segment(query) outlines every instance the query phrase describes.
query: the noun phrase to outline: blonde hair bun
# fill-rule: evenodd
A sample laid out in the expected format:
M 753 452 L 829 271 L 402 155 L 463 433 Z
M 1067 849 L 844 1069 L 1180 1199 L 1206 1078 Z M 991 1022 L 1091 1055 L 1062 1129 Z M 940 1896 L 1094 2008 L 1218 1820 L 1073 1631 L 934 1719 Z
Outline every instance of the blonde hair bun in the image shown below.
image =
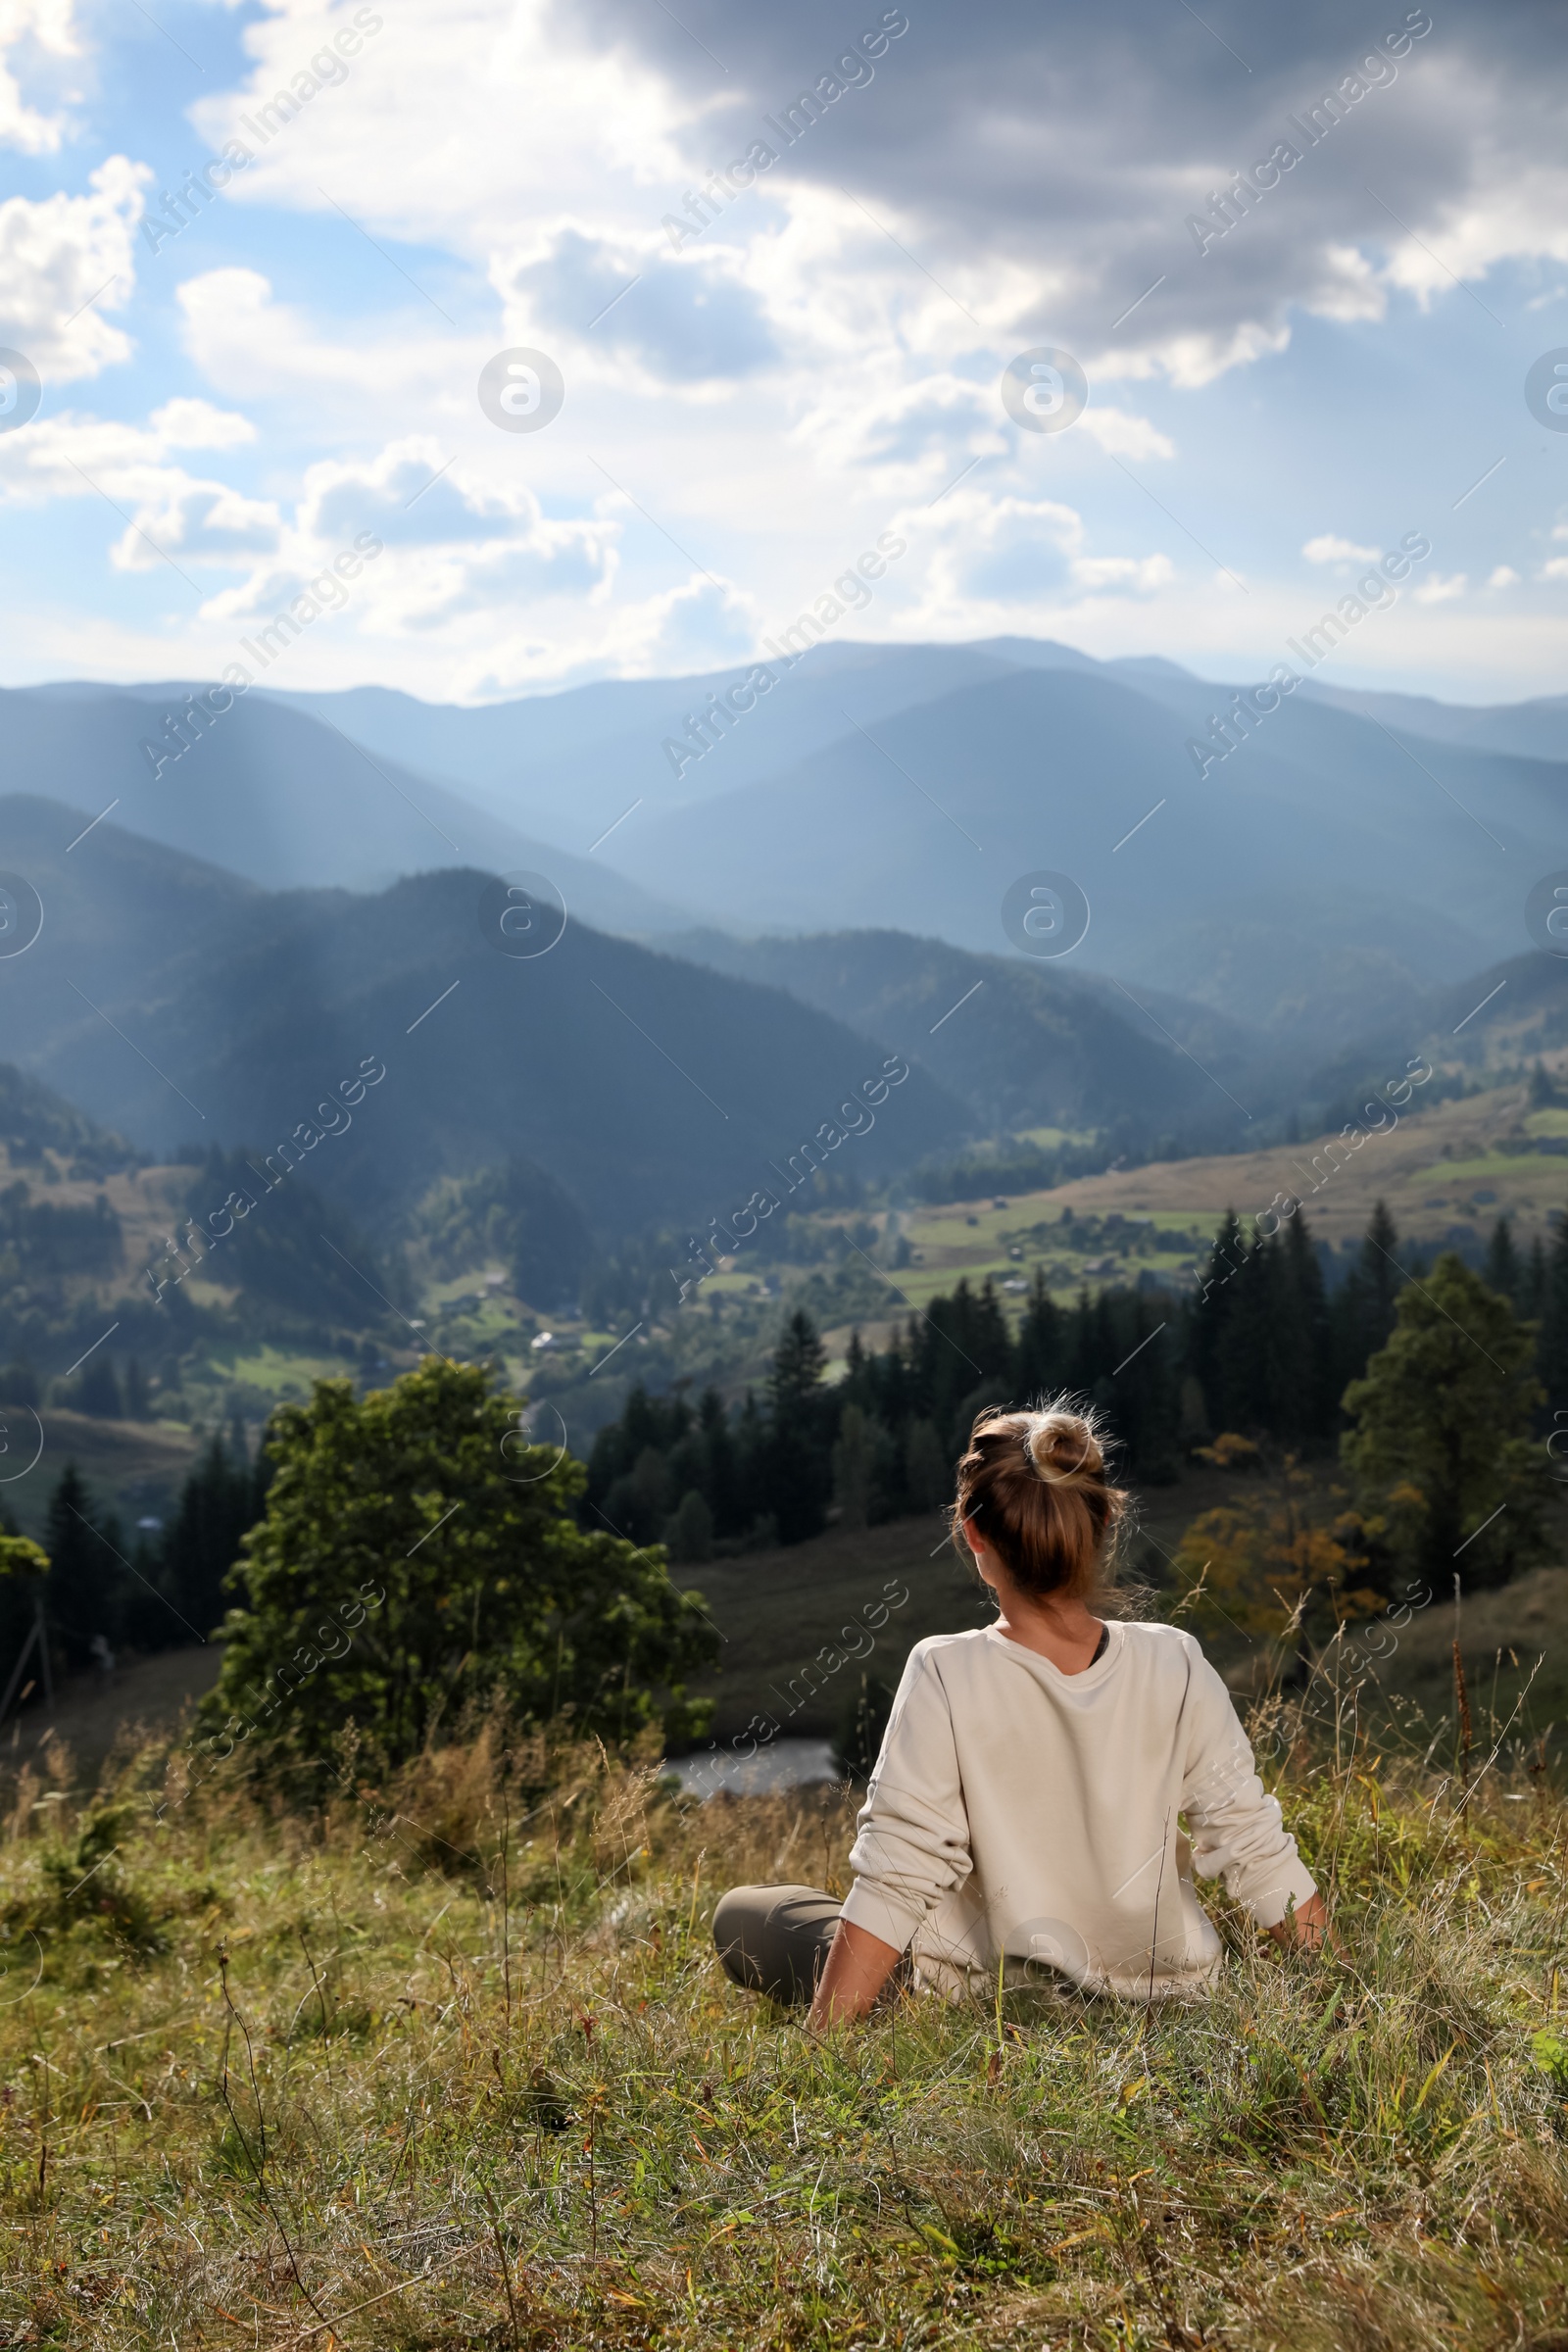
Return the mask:
M 1102 1479 L 1105 1468 L 1102 1450 L 1091 1423 L 1082 1415 L 1057 1407 L 1030 1414 L 1023 1446 L 1037 1475 L 1049 1483 L 1060 1486 L 1086 1485 Z
M 1072 1395 L 1039 1397 L 1028 1410 L 984 1407 L 973 1422 L 968 1446 L 958 1463 L 952 1528 L 956 1546 L 965 1558 L 976 1536 L 1023 1591 L 1042 1596 L 1054 1592 L 1075 1593 L 1102 1609 L 1115 1607 L 1108 1591 L 1117 1536 L 1125 1517 L 1129 1496 L 1107 1477 L 1106 1462 L 1114 1442 L 1091 1404 Z

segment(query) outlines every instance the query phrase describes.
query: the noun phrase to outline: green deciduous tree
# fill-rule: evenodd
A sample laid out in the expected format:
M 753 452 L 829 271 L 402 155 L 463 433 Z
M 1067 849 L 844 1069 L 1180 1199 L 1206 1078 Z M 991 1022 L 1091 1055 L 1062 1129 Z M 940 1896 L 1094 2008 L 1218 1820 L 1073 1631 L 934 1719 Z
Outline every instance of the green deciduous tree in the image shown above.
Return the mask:
M 1501 1583 L 1542 1550 L 1542 1513 L 1550 1483 L 1544 1450 L 1528 1434 L 1541 1392 L 1534 1373 L 1534 1333 L 1453 1253 L 1446 1253 L 1429 1276 L 1400 1290 L 1391 1340 L 1345 1392 L 1345 1409 L 1354 1425 L 1343 1440 L 1343 1455 L 1360 1488 L 1371 1533 L 1385 1532 L 1390 1547 L 1440 1591 L 1458 1573 L 1469 1588 Z
M 33 1628 L 37 1596 L 43 1589 L 41 1582 L 50 1567 L 47 1555 L 40 1546 L 20 1535 L 4 1506 L 0 1503 L 0 1692 L 4 1691 L 18 1654 Z
M 318 1381 L 310 1403 L 278 1408 L 267 1441 L 274 1471 L 264 1519 L 245 1539 L 220 1684 L 203 1712 L 210 1733 L 276 1763 L 292 1759 L 318 1772 L 339 1753 L 350 1721 L 372 1769 L 397 1765 L 469 1705 L 501 1695 L 518 1720 L 536 1723 L 565 1715 L 578 1730 L 626 1737 L 662 1713 L 669 1737 L 691 1737 L 699 1711 L 683 1699 L 682 1678 L 710 1661 L 717 1646 L 697 1595 L 676 1590 L 659 1553 L 576 1525 L 571 1509 L 586 1481 L 582 1466 L 550 1446 L 518 1446 L 515 1400 L 494 1393 L 490 1371 L 430 1357 L 388 1389 L 356 1399 L 349 1380 Z

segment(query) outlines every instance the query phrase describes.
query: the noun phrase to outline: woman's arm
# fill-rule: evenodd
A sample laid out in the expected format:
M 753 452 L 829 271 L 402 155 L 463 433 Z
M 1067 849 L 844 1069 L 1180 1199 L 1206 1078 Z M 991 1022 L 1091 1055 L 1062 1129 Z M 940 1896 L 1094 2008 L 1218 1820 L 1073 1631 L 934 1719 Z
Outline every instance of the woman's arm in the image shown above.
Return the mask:
M 899 1949 L 846 1919 L 840 1920 L 812 2004 L 809 2023 L 818 2032 L 832 2023 L 856 2021 L 868 2013 L 900 1959 Z

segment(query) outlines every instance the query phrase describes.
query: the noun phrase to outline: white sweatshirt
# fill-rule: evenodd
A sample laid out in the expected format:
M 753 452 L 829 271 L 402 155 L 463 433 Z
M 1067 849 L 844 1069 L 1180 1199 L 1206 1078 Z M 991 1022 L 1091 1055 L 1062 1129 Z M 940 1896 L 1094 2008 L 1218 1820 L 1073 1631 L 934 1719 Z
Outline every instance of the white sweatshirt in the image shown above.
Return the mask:
M 1275 1925 L 1316 1891 L 1273 1798 L 1265 1793 L 1227 1689 L 1191 1635 L 1160 1623 L 1111 1622 L 1104 1654 L 1074 1676 L 992 1628 L 920 1641 L 906 1666 L 850 1857 L 856 1876 L 842 1915 L 913 1959 L 917 1981 L 953 1994 L 998 1982 L 1030 1982 L 1032 1961 L 1086 1987 L 1140 1999 L 1203 1988 L 1220 1966 L 1221 1941 L 1196 1898 L 1190 1872 L 1219 1877 L 1261 1928 Z M 1192 1844 L 1178 1830 L 1185 1813 Z

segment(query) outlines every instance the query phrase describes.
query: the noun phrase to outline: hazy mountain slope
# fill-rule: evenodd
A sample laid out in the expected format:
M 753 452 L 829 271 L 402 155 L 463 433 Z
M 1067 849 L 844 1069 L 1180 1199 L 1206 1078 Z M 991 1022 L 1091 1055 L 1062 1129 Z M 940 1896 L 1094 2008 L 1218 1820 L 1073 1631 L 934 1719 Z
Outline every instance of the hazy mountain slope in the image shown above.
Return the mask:
M 660 808 L 706 800 L 793 766 L 844 733 L 846 705 L 866 725 L 964 685 L 1005 675 L 1012 659 L 991 647 L 844 646 L 816 647 L 708 754 L 676 777 L 662 744 L 685 733 L 687 716 L 748 673 L 750 662 L 690 678 L 604 682 L 474 710 L 425 705 L 380 688 L 358 688 L 343 694 L 279 696 L 291 709 L 331 721 L 378 756 L 401 757 L 425 772 L 450 780 L 513 823 L 541 825 L 548 834 L 582 849 L 638 798 Z M 1045 647 L 1076 664 L 1087 658 Z
M 1558 761 L 1568 760 L 1568 696 L 1539 698 L 1514 705 L 1469 707 L 1449 705 L 1429 697 L 1353 690 L 1308 681 L 1303 689 L 1308 697 L 1360 715 L 1378 719 L 1391 729 L 1455 746 Z
M 163 745 L 163 716 L 183 709 L 182 687 L 120 689 L 73 686 L 0 692 L 0 729 L 8 786 L 86 809 L 81 824 L 113 803 L 117 824 L 269 888 L 315 887 L 379 888 L 400 874 L 463 864 L 548 872 L 571 905 L 608 926 L 642 932 L 667 930 L 690 918 L 629 883 L 602 860 L 568 856 L 471 805 L 390 755 L 368 754 L 338 729 L 256 693 L 235 703 L 195 743 L 155 777 L 143 744 Z
M 984 951 L 1006 951 L 999 910 L 1008 884 L 1028 870 L 1064 868 L 1087 892 L 1094 919 L 1075 962 L 1202 999 L 1242 1021 L 1310 1015 L 1328 1040 L 1354 1035 L 1396 985 L 1412 991 L 1474 967 L 1518 937 L 1520 876 L 1547 860 L 1561 772 L 1535 762 L 1488 760 L 1490 824 L 1506 846 L 1494 851 L 1448 796 L 1365 723 L 1329 710 L 1277 711 L 1264 731 L 1200 780 L 1186 751 L 1186 714 L 1105 673 L 1014 671 L 984 689 L 966 689 L 886 722 L 871 740 L 854 730 L 795 772 L 704 808 L 632 819 L 619 856 L 645 882 L 705 902 L 724 924 L 797 929 L 899 927 Z M 1449 774 L 1471 756 L 1442 754 Z
M 1107 975 L 1270 1034 L 1295 1067 L 1308 1068 L 1372 1029 L 1409 1034 L 1429 992 L 1525 947 L 1522 905 L 1532 881 L 1558 863 L 1568 803 L 1568 765 L 1498 747 L 1514 740 L 1548 749 L 1568 701 L 1485 712 L 1306 684 L 1200 777 L 1188 746 L 1231 696 L 1157 658 L 1102 663 L 1051 642 L 1000 639 L 969 647 L 829 644 L 814 649 L 676 781 L 661 747 L 664 733 L 745 666 L 703 679 L 606 682 L 475 710 L 438 708 L 369 687 L 335 696 L 250 697 L 151 791 L 134 741 L 172 691 L 45 688 L 4 698 L 18 771 L 59 796 L 74 775 L 124 786 L 114 819 L 270 882 L 363 884 L 442 861 L 544 869 L 590 923 L 648 937 L 706 922 L 746 931 L 889 930 L 927 935 L 974 953 L 1009 954 L 999 911 L 1007 885 L 1024 871 L 1065 868 L 1089 895 L 1094 921 L 1064 971 Z M 463 778 L 459 795 L 416 771 L 426 765 Z
M 772 1178 L 768 1169 L 833 1118 L 848 1090 L 874 1076 L 889 1050 L 790 997 L 571 923 L 551 953 L 527 961 L 496 953 L 481 936 L 477 909 L 487 876 L 452 870 L 411 878 L 374 897 L 323 891 L 265 895 L 230 884 L 224 921 L 214 924 L 190 864 L 102 824 L 91 863 L 45 838 L 52 824 L 68 838 L 81 818 L 33 803 L 27 848 L 47 905 L 46 928 L 26 954 L 0 963 L 0 1019 L 13 1057 L 144 1148 L 167 1152 L 182 1142 L 244 1144 L 265 1154 L 302 1126 L 342 1128 L 307 1150 L 309 1179 L 366 1218 L 417 1197 L 435 1176 L 526 1155 L 565 1184 L 606 1233 L 636 1229 L 655 1217 L 725 1215 Z M 881 1175 L 963 1135 L 970 1114 L 918 1068 L 888 1095 L 872 1128 L 839 1148 L 829 1166 Z M 318 1109 L 368 1060 L 387 1073 L 341 1116 Z M 138 888 L 162 908 L 161 938 L 123 911 Z M 181 908 L 198 917 L 181 938 Z
M 61 1095 L 11 1063 L 0 1062 L 0 1139 L 12 1167 L 40 1162 L 47 1150 L 67 1158 L 72 1175 L 90 1179 L 130 1164 L 135 1154 L 122 1138 L 100 1127 Z
M 1224 1105 L 1200 1068 L 1125 1002 L 1117 1009 L 1114 991 L 1086 988 L 1065 973 L 1011 957 L 975 956 L 938 942 L 889 930 L 742 941 L 714 932 L 682 935 L 672 946 L 717 968 L 779 986 L 868 1034 L 886 1038 L 968 1103 L 988 1133 L 1037 1126 L 1134 1126 L 1143 1137 L 1212 1121 L 1215 1104 Z M 1235 1049 L 1219 1060 L 1222 1072 L 1235 1066 Z

